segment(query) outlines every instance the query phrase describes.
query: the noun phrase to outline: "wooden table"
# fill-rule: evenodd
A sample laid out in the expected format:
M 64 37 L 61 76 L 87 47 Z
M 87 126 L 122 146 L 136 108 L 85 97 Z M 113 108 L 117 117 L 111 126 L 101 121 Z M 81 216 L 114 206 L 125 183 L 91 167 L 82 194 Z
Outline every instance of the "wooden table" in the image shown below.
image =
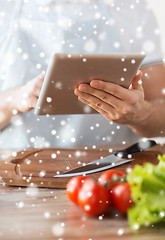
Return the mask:
M 149 228 L 142 229 L 136 233 L 132 232 L 129 227 L 126 217 L 121 216 L 112 209 L 107 216 L 102 218 L 94 218 L 88 217 L 76 206 L 68 200 L 64 189 L 33 188 L 15 187 L 11 187 L 7 186 L 0 180 L 0 239 L 6 240 L 31 239 L 42 239 L 47 240 L 54 239 L 63 240 L 67 239 L 92 240 L 98 239 L 101 240 L 105 239 L 138 240 L 142 240 L 165 239 L 165 225 L 160 225 Z M 165 152 L 165 146 L 157 146 L 153 148 L 157 151 Z M 5 152 L 1 150 L 1 156 L 3 156 Z

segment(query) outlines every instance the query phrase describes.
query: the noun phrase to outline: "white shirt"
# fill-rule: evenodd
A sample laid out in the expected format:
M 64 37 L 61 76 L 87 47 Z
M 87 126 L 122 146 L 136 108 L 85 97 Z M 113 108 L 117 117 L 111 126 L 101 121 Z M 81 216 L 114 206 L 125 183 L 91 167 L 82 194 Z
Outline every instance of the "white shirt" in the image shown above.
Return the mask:
M 51 55 L 56 52 L 73 53 L 94 53 L 101 54 L 106 53 L 129 52 L 145 52 L 147 55 L 145 62 L 154 61 L 161 58 L 161 54 L 157 23 L 151 11 L 147 6 L 145 1 L 129 0 L 125 1 L 119 0 L 32 0 L 13 0 L 0 2 L 0 89 L 1 91 L 24 84 L 46 69 Z M 44 116 L 36 116 L 33 111 L 13 117 L 10 125 L 3 130 L 0 134 L 0 148 L 4 148 L 15 147 L 19 148 L 28 147 L 69 147 L 82 145 L 86 146 L 88 145 L 113 144 L 129 143 L 137 140 L 138 138 L 127 126 L 111 123 L 99 114 L 95 115 L 74 115 L 52 116 L 48 117 Z

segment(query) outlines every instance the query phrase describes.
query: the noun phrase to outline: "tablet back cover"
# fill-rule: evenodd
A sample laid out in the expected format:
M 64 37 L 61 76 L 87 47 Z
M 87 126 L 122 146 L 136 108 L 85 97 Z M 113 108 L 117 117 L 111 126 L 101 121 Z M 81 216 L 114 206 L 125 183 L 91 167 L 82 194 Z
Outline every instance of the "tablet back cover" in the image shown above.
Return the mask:
M 45 115 L 47 114 L 52 115 L 75 114 L 82 114 L 97 113 L 94 109 L 78 101 L 77 97 L 74 93 L 74 89 L 81 83 L 87 83 L 89 84 L 91 80 L 96 79 L 100 79 L 106 81 L 115 83 L 120 85 L 126 88 L 128 88 L 143 60 L 145 56 L 139 55 L 125 54 L 107 55 L 77 55 L 55 54 L 52 58 L 48 67 L 47 71 L 41 91 L 37 104 L 35 111 L 35 114 L 40 115 Z

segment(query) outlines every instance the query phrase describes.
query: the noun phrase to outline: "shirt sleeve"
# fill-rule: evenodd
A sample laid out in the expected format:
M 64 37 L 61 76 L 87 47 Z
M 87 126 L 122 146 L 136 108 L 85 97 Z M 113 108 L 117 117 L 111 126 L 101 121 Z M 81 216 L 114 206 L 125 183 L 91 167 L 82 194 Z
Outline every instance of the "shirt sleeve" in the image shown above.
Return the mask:
M 153 12 L 152 9 L 148 8 L 147 4 L 142 4 L 142 2 L 139 6 L 139 14 L 137 15 L 141 16 L 140 12 L 141 14 L 142 12 L 142 19 L 141 19 L 139 27 L 137 27 L 136 33 L 136 37 L 138 40 L 136 44 L 137 48 L 142 48 L 142 51 L 145 52 L 146 55 L 144 63 L 150 63 L 154 62 L 163 58 L 162 48 L 161 45 L 161 35 L 158 23 L 156 17 Z

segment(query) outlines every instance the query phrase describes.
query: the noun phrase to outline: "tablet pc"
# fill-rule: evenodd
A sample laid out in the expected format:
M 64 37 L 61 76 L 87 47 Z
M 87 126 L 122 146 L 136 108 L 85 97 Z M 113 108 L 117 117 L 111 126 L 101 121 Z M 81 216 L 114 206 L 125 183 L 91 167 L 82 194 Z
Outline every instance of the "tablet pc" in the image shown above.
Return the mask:
M 52 115 L 75 114 L 83 114 L 96 113 L 96 111 L 88 106 L 78 101 L 77 97 L 74 93 L 74 89 L 81 83 L 85 83 L 89 84 L 91 80 L 96 79 L 100 79 L 106 81 L 115 83 L 127 88 L 130 86 L 132 80 L 140 66 L 144 58 L 144 55 L 138 54 L 122 54 L 100 55 L 88 55 L 54 54 L 51 59 L 50 63 L 48 67 L 44 81 L 37 104 L 35 110 L 35 114 L 40 115 Z

